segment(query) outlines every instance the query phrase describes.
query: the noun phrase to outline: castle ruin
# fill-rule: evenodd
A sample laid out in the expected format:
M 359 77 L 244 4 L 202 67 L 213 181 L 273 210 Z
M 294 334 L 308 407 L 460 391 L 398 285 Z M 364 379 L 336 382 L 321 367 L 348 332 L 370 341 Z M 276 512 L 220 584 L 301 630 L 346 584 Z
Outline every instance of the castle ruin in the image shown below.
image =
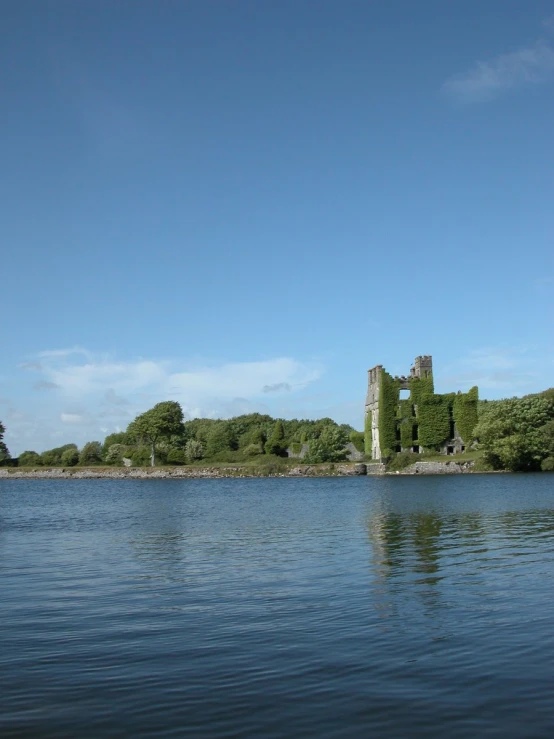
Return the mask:
M 365 452 L 373 459 L 384 460 L 401 451 L 420 453 L 427 451 L 449 455 L 464 452 L 473 441 L 473 430 L 477 423 L 478 388 L 474 387 L 465 393 L 434 394 L 432 358 L 429 354 L 416 357 L 409 376 L 392 376 L 379 364 L 368 371 L 368 389 L 365 407 Z

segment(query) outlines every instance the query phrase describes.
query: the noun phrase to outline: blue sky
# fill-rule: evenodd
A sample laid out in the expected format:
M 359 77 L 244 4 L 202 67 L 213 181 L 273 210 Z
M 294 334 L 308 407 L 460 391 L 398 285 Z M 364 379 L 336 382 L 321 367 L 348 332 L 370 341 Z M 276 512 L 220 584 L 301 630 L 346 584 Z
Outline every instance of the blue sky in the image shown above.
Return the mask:
M 367 369 L 380 362 L 394 373 L 405 374 L 417 354 L 433 354 L 438 391 L 465 389 L 477 382 L 482 397 L 497 398 L 541 390 L 553 384 L 554 242 L 553 174 L 554 170 L 554 1 L 409 0 L 187 0 L 5 1 L 1 10 L 0 225 L 3 331 L 0 359 L 0 413 L 12 453 L 101 438 L 160 400 L 179 399 L 188 415 L 223 417 L 256 410 L 286 417 L 329 417 L 362 428 Z

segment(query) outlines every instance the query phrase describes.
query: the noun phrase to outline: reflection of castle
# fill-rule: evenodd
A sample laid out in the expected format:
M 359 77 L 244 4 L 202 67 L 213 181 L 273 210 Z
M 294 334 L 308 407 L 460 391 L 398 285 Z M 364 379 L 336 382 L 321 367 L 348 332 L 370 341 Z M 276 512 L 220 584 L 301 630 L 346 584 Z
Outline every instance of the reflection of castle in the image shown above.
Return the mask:
M 365 409 L 366 417 L 365 431 L 366 441 L 366 452 L 374 459 L 384 459 L 396 452 L 407 451 L 418 453 L 425 450 L 434 450 L 446 454 L 462 453 L 473 440 L 472 432 L 477 422 L 477 410 L 478 392 L 476 387 L 465 393 L 434 394 L 434 388 L 431 355 L 417 356 L 408 377 L 393 377 L 379 364 L 368 371 L 368 390 Z

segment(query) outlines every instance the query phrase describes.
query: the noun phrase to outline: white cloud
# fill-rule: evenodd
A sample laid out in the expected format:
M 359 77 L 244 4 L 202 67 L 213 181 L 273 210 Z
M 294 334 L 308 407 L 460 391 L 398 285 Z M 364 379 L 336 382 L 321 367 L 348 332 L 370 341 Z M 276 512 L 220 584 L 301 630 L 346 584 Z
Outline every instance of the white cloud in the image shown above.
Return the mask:
M 140 358 L 128 361 L 121 361 L 107 355 L 98 355 L 80 346 L 69 349 L 42 351 L 39 362 L 28 362 L 40 378 L 35 385 L 42 389 L 56 388 L 56 392 L 34 395 L 31 418 L 12 418 L 9 427 L 14 454 L 24 450 L 20 446 L 40 451 L 58 444 L 60 437 L 74 441 L 80 445 L 92 438 L 98 438 L 128 424 L 134 416 L 162 400 L 176 400 L 181 403 L 186 417 L 227 417 L 253 412 L 269 413 L 267 388 L 275 389 L 275 396 L 288 389 L 289 396 L 319 379 L 322 373 L 320 366 L 285 357 L 248 362 L 232 362 L 216 365 Z
M 443 84 L 443 92 L 455 101 L 462 103 L 474 103 L 489 100 L 508 90 L 540 84 L 554 76 L 554 48 L 546 41 L 541 39 L 532 45 L 510 53 L 499 55 L 487 61 L 478 61 L 469 71 L 452 77 Z
M 39 352 L 38 356 L 45 359 L 62 358 L 67 358 L 73 355 L 81 355 L 89 358 L 92 354 L 80 346 L 75 346 L 75 347 L 63 349 L 47 350 Z M 36 363 L 29 363 L 30 364 L 36 365 Z
M 103 358 L 95 359 L 87 352 L 85 363 L 80 363 L 65 353 L 49 352 L 50 361 L 46 362 L 43 355 L 43 371 L 49 382 L 54 383 L 67 395 L 78 398 L 100 394 L 110 405 L 128 403 L 127 398 L 139 393 L 153 397 L 180 400 L 190 409 L 203 401 L 216 399 L 228 401 L 238 398 L 252 399 L 266 393 L 268 388 L 301 388 L 321 377 L 321 370 L 317 367 L 309 366 L 291 358 L 276 358 L 263 361 L 229 363 L 218 366 L 203 366 L 191 368 L 181 368 L 178 363 L 164 361 L 142 360 L 119 362 Z
M 87 416 L 84 414 L 70 413 L 66 413 L 62 412 L 60 415 L 60 419 L 62 423 L 75 424 L 81 424 L 87 422 Z

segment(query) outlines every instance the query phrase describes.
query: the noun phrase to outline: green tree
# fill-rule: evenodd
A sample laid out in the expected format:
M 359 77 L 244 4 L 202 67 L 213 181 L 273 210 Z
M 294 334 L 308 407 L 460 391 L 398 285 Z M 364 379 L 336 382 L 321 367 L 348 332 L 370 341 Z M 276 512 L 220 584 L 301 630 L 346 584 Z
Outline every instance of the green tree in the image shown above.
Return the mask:
M 348 437 L 344 430 L 336 426 L 335 427 L 327 426 L 321 433 L 318 438 L 310 440 L 308 444 L 308 452 L 305 458 L 305 461 L 312 464 L 326 462 L 334 462 L 344 460 L 346 456 L 345 446 L 348 441 Z
M 187 460 L 185 451 L 183 449 L 173 448 L 169 450 L 167 457 L 167 463 L 173 465 L 182 465 L 186 464 Z
M 106 437 L 103 443 L 102 452 L 104 458 L 105 458 L 111 446 L 116 444 L 121 445 L 127 445 L 129 442 L 126 432 L 115 432 L 106 436 Z
M 71 449 L 77 450 L 77 444 L 71 443 L 53 449 L 44 451 L 41 455 L 41 464 L 44 466 L 50 466 L 52 467 L 61 466 L 62 462 L 61 459 L 64 451 Z
M 25 451 L 19 455 L 18 462 L 18 466 L 40 466 L 42 463 L 41 456 L 35 451 Z
M 140 415 L 129 425 L 127 432 L 134 439 L 148 443 L 150 447 L 150 456 L 151 466 L 155 466 L 156 460 L 156 444 L 159 440 L 183 433 L 183 413 L 180 404 L 174 401 L 166 401 L 157 404 L 151 409 Z
M 203 458 L 204 454 L 204 448 L 202 444 L 199 440 L 195 439 L 190 439 L 186 442 L 185 449 L 185 457 L 188 462 L 194 462 Z
M 279 456 L 286 456 L 286 445 L 284 425 L 282 420 L 278 419 L 275 423 L 272 432 L 265 445 L 265 452 L 268 454 L 273 454 Z
M 496 469 L 507 469 L 513 471 L 539 470 L 544 459 L 550 456 L 550 435 L 551 423 L 554 418 L 554 400 L 549 395 L 547 393 L 497 401 L 491 401 L 482 404 L 479 422 L 474 432 L 479 441 L 479 446 L 483 451 L 484 460 Z
M 227 422 L 223 421 L 218 421 L 209 431 L 206 437 L 206 457 L 211 458 L 221 454 L 221 453 L 230 451 L 235 446 L 231 428 Z
M 119 443 L 112 443 L 109 447 L 103 456 L 106 464 L 112 465 L 116 465 L 121 466 L 123 462 L 123 458 L 125 455 L 127 447 L 123 444 Z
M 9 451 L 3 439 L 5 431 L 4 425 L 0 421 L 0 461 L 12 458 L 11 457 Z
M 80 457 L 78 450 L 74 448 L 63 450 L 61 457 L 61 464 L 65 467 L 69 467 L 77 465 L 79 463 Z
M 81 450 L 79 457 L 79 465 L 84 466 L 98 464 L 102 462 L 102 444 L 98 441 L 92 441 L 86 443 Z

